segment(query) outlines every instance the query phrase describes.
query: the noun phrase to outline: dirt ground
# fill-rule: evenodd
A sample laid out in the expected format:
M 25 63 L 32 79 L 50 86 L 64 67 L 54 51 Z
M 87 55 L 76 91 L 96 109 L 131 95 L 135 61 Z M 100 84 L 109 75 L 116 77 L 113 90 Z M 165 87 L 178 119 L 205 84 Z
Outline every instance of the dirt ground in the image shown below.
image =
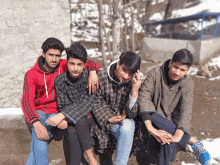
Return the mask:
M 220 136 L 220 80 L 209 81 L 207 78 L 200 78 L 193 76 L 195 86 L 194 91 L 194 101 L 191 126 L 191 135 L 196 137 L 200 139 L 211 138 L 219 138 Z M 26 126 L 23 118 L 21 119 L 8 120 L 6 119 L 0 119 L 0 165 L 24 165 L 28 155 L 30 147 L 29 146 L 31 140 L 31 136 Z M 64 165 L 65 161 L 63 152 L 62 141 L 52 141 L 49 146 L 48 157 L 49 157 L 50 165 Z M 131 156 L 129 160 L 128 165 L 147 165 L 155 163 L 155 159 L 143 151 L 136 156 Z M 170 164 L 175 165 L 180 165 L 182 161 L 194 163 L 197 162 L 195 158 L 194 154 L 183 152 L 179 152 L 176 157 L 175 161 Z M 150 63 L 142 65 L 141 69 L 143 73 L 146 72 L 146 68 L 155 64 Z M 213 76 L 220 75 L 220 71 L 216 71 Z M 115 160 L 115 154 L 112 159 Z

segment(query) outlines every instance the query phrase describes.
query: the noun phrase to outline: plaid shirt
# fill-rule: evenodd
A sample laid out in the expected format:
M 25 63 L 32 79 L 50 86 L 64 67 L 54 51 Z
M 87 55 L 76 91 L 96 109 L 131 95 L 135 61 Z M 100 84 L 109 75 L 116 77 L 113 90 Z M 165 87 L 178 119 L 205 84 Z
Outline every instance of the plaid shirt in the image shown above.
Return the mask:
M 65 72 L 56 77 L 55 83 L 57 98 L 58 110 L 66 116 L 69 120 L 75 124 L 81 117 L 86 116 L 93 110 L 94 106 L 94 101 L 95 95 L 89 95 L 86 86 L 87 88 L 88 77 L 89 73 L 88 70 L 84 69 L 82 76 L 74 83 L 71 82 L 67 76 L 68 72 L 68 71 Z
M 114 150 L 116 146 L 116 140 L 112 134 L 110 133 L 110 129 L 112 125 L 112 124 L 108 122 L 111 117 L 116 116 L 121 114 L 123 110 L 125 110 L 127 117 L 127 118 L 132 119 L 137 116 L 138 110 L 138 104 L 136 100 L 136 102 L 132 108 L 133 109 L 129 109 L 129 95 L 131 92 L 133 82 L 130 80 L 123 84 L 118 83 L 113 80 L 107 72 L 106 70 L 103 70 L 98 73 L 99 81 L 99 88 L 97 91 L 96 96 L 97 96 L 94 102 L 94 108 L 93 113 L 95 117 L 96 124 L 92 131 L 94 131 L 95 135 L 96 136 L 98 141 L 98 145 L 97 148 L 100 153 L 112 153 Z

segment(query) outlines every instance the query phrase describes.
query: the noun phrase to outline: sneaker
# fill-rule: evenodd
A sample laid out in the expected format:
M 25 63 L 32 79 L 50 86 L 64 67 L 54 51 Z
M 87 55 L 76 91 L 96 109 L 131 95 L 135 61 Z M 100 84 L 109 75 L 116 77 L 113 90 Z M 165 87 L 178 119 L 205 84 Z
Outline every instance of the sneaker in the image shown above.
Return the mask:
M 211 157 L 207 150 L 205 150 L 203 145 L 199 140 L 194 144 L 193 143 L 192 148 L 195 153 L 200 164 L 204 165 L 208 165 L 211 159 Z

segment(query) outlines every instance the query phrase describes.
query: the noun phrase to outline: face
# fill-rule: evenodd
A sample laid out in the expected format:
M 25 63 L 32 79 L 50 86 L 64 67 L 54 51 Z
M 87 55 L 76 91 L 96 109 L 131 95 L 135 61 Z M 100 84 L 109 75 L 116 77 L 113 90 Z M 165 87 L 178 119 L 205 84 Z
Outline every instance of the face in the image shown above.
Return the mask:
M 188 71 L 188 67 L 187 66 L 182 64 L 179 62 L 174 62 L 170 61 L 169 66 L 169 70 L 168 74 L 171 81 L 176 81 L 180 79 L 186 75 Z
M 85 62 L 84 64 L 83 60 L 70 57 L 67 62 L 68 70 L 70 74 L 71 77 L 76 78 L 80 77 L 82 73 L 85 66 Z
M 134 74 L 130 74 L 128 70 L 127 70 L 125 65 L 123 63 L 121 66 L 119 60 L 117 63 L 115 75 L 119 81 L 123 83 L 130 79 L 132 79 Z
M 56 49 L 49 49 L 46 53 L 42 53 L 43 58 L 44 56 L 45 62 L 44 66 L 47 71 L 49 71 L 49 72 L 54 70 L 57 66 L 58 65 L 59 65 L 61 57 L 61 53 L 60 50 Z

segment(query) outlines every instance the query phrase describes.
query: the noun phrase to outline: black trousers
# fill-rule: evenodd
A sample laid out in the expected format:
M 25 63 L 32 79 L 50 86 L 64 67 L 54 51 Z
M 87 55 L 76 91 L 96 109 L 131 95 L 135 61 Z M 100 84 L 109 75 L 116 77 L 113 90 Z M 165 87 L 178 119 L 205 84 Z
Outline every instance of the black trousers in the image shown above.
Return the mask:
M 92 148 L 93 144 L 93 142 L 90 136 L 90 129 L 92 125 L 93 121 L 93 118 L 82 117 L 76 124 L 69 123 L 67 130 L 69 143 L 70 153 L 70 165 L 80 165 L 81 161 L 81 157 L 84 151 L 89 149 Z

